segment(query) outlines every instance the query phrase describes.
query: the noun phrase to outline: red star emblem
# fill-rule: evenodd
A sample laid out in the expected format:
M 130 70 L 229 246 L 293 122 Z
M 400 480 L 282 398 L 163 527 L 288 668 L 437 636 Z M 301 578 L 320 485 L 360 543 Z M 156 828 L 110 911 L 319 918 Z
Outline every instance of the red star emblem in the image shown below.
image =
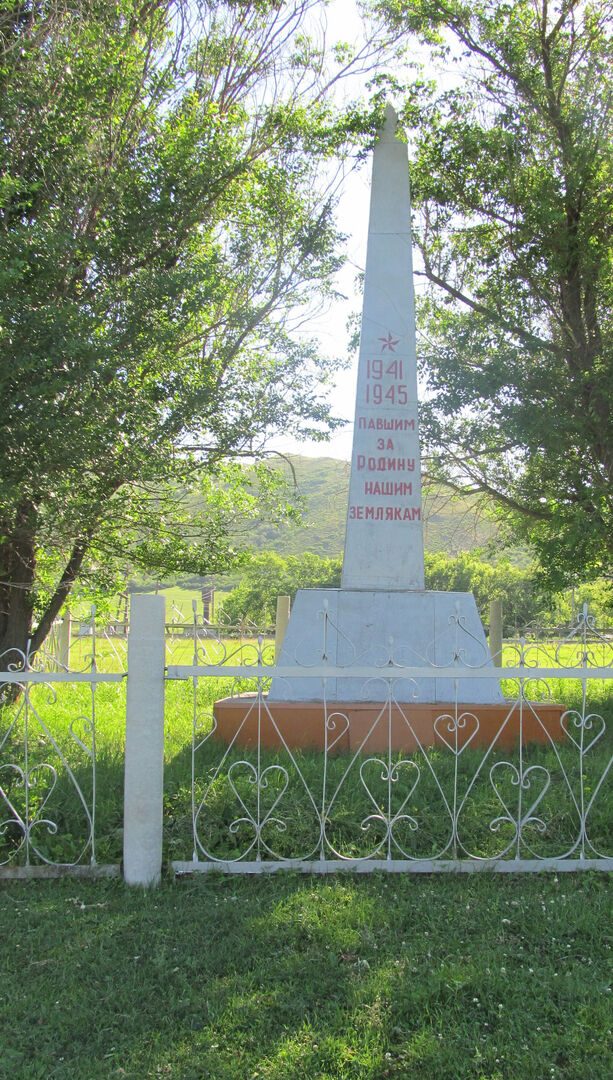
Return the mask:
M 377 340 L 383 342 L 381 352 L 385 352 L 387 348 L 391 352 L 395 351 L 394 347 L 399 343 L 399 339 L 393 339 L 391 331 L 388 331 L 387 337 L 381 337 Z

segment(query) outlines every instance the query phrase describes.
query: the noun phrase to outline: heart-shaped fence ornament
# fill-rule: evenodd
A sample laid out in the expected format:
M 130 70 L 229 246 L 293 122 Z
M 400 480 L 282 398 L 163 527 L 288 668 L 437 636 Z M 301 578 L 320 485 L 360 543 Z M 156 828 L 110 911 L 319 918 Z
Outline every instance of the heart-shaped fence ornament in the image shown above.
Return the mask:
M 213 712 L 205 712 L 197 716 L 194 723 L 193 732 L 193 753 L 197 752 L 210 739 L 214 736 L 219 724 Z
M 257 823 L 246 803 L 239 791 L 233 775 L 240 769 L 244 769 L 244 774 L 239 776 L 239 780 L 245 780 L 250 784 L 257 784 L 258 780 L 257 768 L 251 763 L 244 761 L 238 761 L 232 763 L 227 771 L 227 782 L 234 796 L 245 812 L 246 817 L 238 819 L 230 825 L 231 831 L 238 822 L 248 821 L 255 827 L 257 827 Z
M 370 757 L 361 764 L 359 773 L 362 784 L 377 813 L 370 814 L 361 821 L 361 828 L 366 832 L 370 826 L 371 822 L 378 821 L 385 825 L 386 832 L 380 843 L 384 843 L 392 833 L 394 826 L 401 821 L 405 821 L 413 832 L 418 829 L 418 821 L 412 816 L 403 812 L 418 786 L 421 776 L 421 770 L 418 764 L 411 760 L 400 760 L 391 767 L 380 758 Z M 397 809 L 393 812 L 390 805 L 388 813 L 384 810 L 368 782 L 365 775 L 366 767 L 374 765 L 379 772 L 379 781 L 388 787 L 391 796 L 392 785 L 397 784 L 400 778 L 400 769 L 404 768 L 413 774 L 413 781 Z M 397 840 L 393 838 L 396 845 L 400 848 Z
M 475 737 L 479 729 L 479 720 L 472 712 L 464 712 L 456 718 L 448 714 L 442 714 L 436 717 L 433 725 L 435 733 L 441 740 L 455 755 L 459 756 L 467 747 Z M 451 735 L 456 737 L 453 742 L 442 732 L 443 727 Z M 466 722 L 472 720 L 472 725 Z
M 4 820 L 0 820 L 0 836 L 4 835 L 10 826 L 17 826 L 21 831 L 22 837 L 19 847 L 21 848 L 25 842 L 28 830 L 28 825 L 14 803 L 10 800 L 3 784 L 10 790 L 11 780 L 7 783 L 2 776 L 5 771 L 12 779 L 12 783 L 17 788 L 25 790 L 25 775 L 23 769 L 11 762 L 0 766 L 0 796 L 8 808 L 10 816 Z
M 413 832 L 418 830 L 418 823 L 414 816 L 404 813 L 405 808 L 412 797 L 420 781 L 421 775 L 421 770 L 418 764 L 411 760 L 401 760 L 395 764 L 392 768 L 390 776 L 393 783 L 398 781 L 401 767 L 413 771 L 414 776 L 414 780 L 412 785 L 408 791 L 400 806 L 396 811 L 390 823 L 390 830 L 393 836 L 393 827 L 400 821 L 405 821 Z
M 255 833 L 244 855 L 259 841 L 263 843 L 262 830 L 268 824 L 274 824 L 280 832 L 286 829 L 286 823 L 272 816 L 289 786 L 289 776 L 286 769 L 281 766 L 271 765 L 258 775 L 258 771 L 250 762 L 240 761 L 232 764 L 228 770 L 227 780 L 234 795 L 245 814 L 234 819 L 229 826 L 229 832 L 236 834 L 241 825 L 249 825 Z M 253 813 L 240 792 L 232 774 L 240 768 L 244 770 L 242 780 L 254 785 L 258 794 L 269 788 L 271 779 L 275 777 L 282 781 L 278 790 L 273 792 L 273 801 L 269 808 L 263 812 L 257 797 Z M 263 846 L 271 851 L 267 844 Z
M 349 717 L 344 713 L 337 711 L 329 714 L 326 718 L 326 736 L 327 742 L 325 747 L 329 753 L 349 729 Z M 328 732 L 336 732 L 337 726 L 337 719 L 342 721 L 342 726 L 330 742 L 328 740 Z
M 562 716 L 560 720 L 560 724 L 563 730 L 571 742 L 584 754 L 588 753 L 589 751 L 602 736 L 606 729 L 606 723 L 603 717 L 598 714 L 589 714 L 584 718 L 576 710 L 568 710 Z M 575 730 L 584 732 L 593 730 L 594 726 L 594 721 L 599 721 L 599 729 L 589 743 L 581 745 L 581 741 L 577 740 L 572 733 L 570 725 L 571 719 Z
M 490 823 L 490 829 L 495 832 L 501 824 L 506 822 L 513 825 L 520 839 L 524 827 L 529 824 L 534 824 L 540 833 L 546 832 L 546 824 L 539 818 L 535 817 L 534 812 L 545 796 L 551 784 L 551 775 L 545 767 L 540 765 L 533 765 L 523 771 L 521 775 L 515 765 L 506 761 L 498 761 L 490 768 L 490 782 L 495 793 L 505 812 L 503 816 L 493 819 Z M 494 775 L 496 771 L 501 769 L 510 770 L 511 776 L 510 781 L 513 786 L 518 788 L 518 792 L 530 791 L 534 779 L 538 776 L 543 779 L 543 786 L 531 803 L 527 811 L 520 811 L 519 800 L 515 816 L 500 792 Z

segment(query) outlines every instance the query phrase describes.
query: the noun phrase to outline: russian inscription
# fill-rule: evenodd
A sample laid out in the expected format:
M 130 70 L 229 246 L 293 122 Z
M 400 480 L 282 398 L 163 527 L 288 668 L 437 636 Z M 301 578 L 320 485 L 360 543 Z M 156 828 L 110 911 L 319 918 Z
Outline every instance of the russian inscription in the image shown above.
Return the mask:
M 342 588 L 423 588 L 423 549 L 414 311 L 411 250 L 410 207 L 406 145 L 387 133 L 376 143 L 365 280 L 347 530 Z M 390 132 L 396 128 L 390 118 Z
M 349 520 L 409 522 L 421 521 L 421 500 L 416 497 L 414 502 L 407 504 L 406 498 L 414 495 L 414 483 L 383 482 L 378 478 L 381 473 L 415 472 L 418 455 L 416 402 L 410 402 L 410 386 L 404 381 L 407 362 L 399 356 L 391 360 L 383 360 L 376 356 L 366 356 L 364 384 L 358 390 L 358 406 L 364 406 L 357 417 L 357 430 L 372 433 L 371 439 L 362 439 L 360 449 L 365 452 L 355 454 L 354 465 L 358 473 L 365 474 L 363 489 L 354 491 L 354 500 L 361 495 L 364 502 L 353 501 L 349 508 Z M 382 349 L 393 351 L 401 341 L 390 329 L 386 336 L 377 339 L 384 343 Z M 410 410 L 414 415 L 405 415 Z

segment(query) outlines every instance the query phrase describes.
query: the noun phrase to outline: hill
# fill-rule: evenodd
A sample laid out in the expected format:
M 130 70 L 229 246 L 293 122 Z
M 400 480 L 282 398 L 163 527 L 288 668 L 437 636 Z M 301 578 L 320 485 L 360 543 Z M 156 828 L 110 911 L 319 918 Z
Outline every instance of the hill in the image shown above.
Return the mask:
M 316 458 L 291 456 L 291 465 L 281 462 L 279 466 L 292 480 L 292 466 L 295 475 L 296 491 L 304 502 L 304 524 L 300 526 L 280 526 L 263 523 L 250 528 L 250 542 L 255 550 L 273 550 L 283 556 L 310 551 L 322 556 L 333 557 L 342 555 L 344 543 L 350 470 L 349 462 L 328 457 Z M 496 527 L 485 515 L 479 499 L 453 496 L 442 488 L 427 494 L 424 499 L 424 539 L 426 551 L 434 552 L 443 551 L 451 555 L 461 551 L 483 547 L 496 535 Z
M 328 457 L 314 458 L 294 455 L 280 460 L 278 467 L 287 475 L 303 505 L 303 525 L 281 525 L 264 521 L 260 523 L 249 522 L 248 532 L 243 531 L 234 538 L 240 547 L 250 546 L 255 552 L 272 551 L 283 557 L 309 551 L 322 557 L 333 558 L 342 555 L 344 546 L 350 467 L 349 462 Z M 496 538 L 496 524 L 488 517 L 482 501 L 475 497 L 458 497 L 441 488 L 426 493 L 423 501 L 425 550 L 432 553 L 441 552 L 453 556 L 461 552 L 487 548 Z M 177 575 L 163 584 L 198 589 L 210 579 Z M 505 549 L 504 554 L 517 568 L 524 568 L 531 562 L 528 553 L 521 549 Z M 241 570 L 217 578 L 217 587 L 223 590 L 235 587 L 242 578 Z M 151 587 L 151 580 L 136 575 L 131 579 L 135 586 Z M 496 562 L 496 558 L 487 553 L 488 561 Z

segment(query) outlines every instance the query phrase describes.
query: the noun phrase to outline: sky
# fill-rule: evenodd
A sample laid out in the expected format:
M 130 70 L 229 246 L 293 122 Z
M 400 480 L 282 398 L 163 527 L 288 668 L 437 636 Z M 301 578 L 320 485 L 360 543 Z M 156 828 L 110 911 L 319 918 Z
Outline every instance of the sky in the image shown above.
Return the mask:
M 345 357 L 351 361 L 349 368 L 336 372 L 334 385 L 328 396 L 335 415 L 348 419 L 348 424 L 326 442 L 300 442 L 290 439 L 284 439 L 285 451 L 310 456 L 326 456 L 349 460 L 351 455 L 358 358 L 357 350 L 349 350 L 350 332 L 347 327 L 348 317 L 361 311 L 361 294 L 357 282 L 358 274 L 364 270 L 366 255 L 371 166 L 369 161 L 359 174 L 353 174 L 345 180 L 338 211 L 339 228 L 349 236 L 344 251 L 346 263 L 336 280 L 336 287 L 346 299 L 331 304 L 325 311 L 308 322 L 304 332 L 317 338 L 322 349 L 327 355 Z M 284 449 L 279 445 L 275 449 Z
M 327 394 L 334 415 L 345 419 L 348 423 L 326 442 L 312 442 L 280 437 L 270 441 L 267 446 L 283 453 L 296 454 L 314 457 L 332 457 L 348 461 L 351 457 L 358 359 L 357 350 L 349 351 L 350 332 L 347 328 L 349 317 L 361 314 L 361 294 L 358 284 L 359 275 L 365 267 L 372 158 L 348 172 L 340 186 L 337 219 L 339 230 L 348 237 L 343 252 L 347 261 L 336 279 L 336 287 L 345 299 L 329 305 L 325 311 L 309 319 L 301 332 L 318 340 L 322 352 L 333 357 L 345 357 L 350 366 L 336 374 L 334 385 Z M 327 10 L 327 41 L 343 40 L 358 44 L 363 41 L 362 22 L 358 14 L 355 0 L 330 0 Z M 354 80 L 348 79 L 343 83 L 339 95 L 340 101 L 364 96 L 364 76 L 357 76 Z M 452 66 L 436 65 L 437 82 L 452 86 L 457 84 L 458 77 Z M 411 47 L 411 60 L 426 62 L 428 53 L 416 44 Z M 423 287 L 418 278 L 415 284 L 416 293 Z M 402 105 L 391 98 L 390 103 L 398 108 Z
M 300 332 L 317 339 L 323 352 L 330 356 L 351 359 L 350 368 L 337 372 L 334 385 L 327 395 L 335 415 L 346 419 L 349 423 L 325 443 L 300 441 L 290 438 L 277 438 L 269 443 L 270 447 L 281 452 L 317 457 L 333 457 L 349 461 L 351 455 L 358 358 L 357 351 L 350 355 L 349 344 L 350 333 L 347 328 L 348 318 L 361 312 L 361 294 L 358 287 L 358 276 L 365 266 L 370 190 L 371 161 L 366 161 L 360 168 L 349 171 L 342 182 L 336 216 L 339 229 L 348 237 L 343 252 L 346 259 L 345 265 L 336 278 L 336 289 L 346 298 L 327 306 L 325 310 L 308 320 Z M 327 9 L 328 40 L 360 41 L 362 25 L 353 0 L 333 0 Z M 354 93 L 361 96 L 363 92 L 363 80 L 359 77 Z M 353 85 L 349 82 L 344 86 L 343 95 L 351 95 Z

